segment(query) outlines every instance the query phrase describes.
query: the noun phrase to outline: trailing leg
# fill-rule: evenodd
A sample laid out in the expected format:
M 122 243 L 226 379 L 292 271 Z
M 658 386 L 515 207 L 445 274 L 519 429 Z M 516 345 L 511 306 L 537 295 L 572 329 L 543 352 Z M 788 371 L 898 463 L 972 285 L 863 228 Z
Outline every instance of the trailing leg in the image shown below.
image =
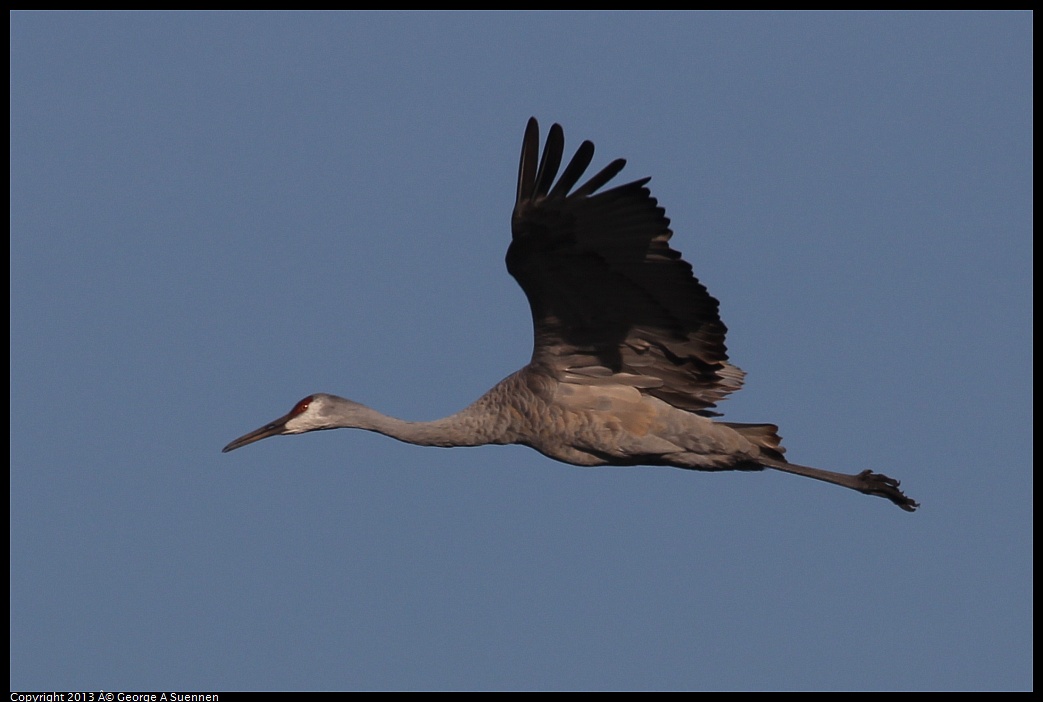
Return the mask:
M 772 459 L 764 458 L 761 462 L 764 466 L 781 471 L 811 478 L 856 490 L 865 494 L 884 497 L 908 512 L 914 511 L 919 507 L 919 503 L 905 495 L 899 488 L 900 482 L 890 477 L 867 470 L 854 475 L 824 470 Z

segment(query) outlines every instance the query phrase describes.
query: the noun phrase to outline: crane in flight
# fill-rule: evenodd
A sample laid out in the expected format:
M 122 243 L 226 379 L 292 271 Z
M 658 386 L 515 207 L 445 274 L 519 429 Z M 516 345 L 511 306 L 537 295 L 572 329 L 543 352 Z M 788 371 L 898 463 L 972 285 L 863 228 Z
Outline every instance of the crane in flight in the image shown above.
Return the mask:
M 555 183 L 564 152 L 563 129 L 552 124 L 540 159 L 538 122 L 531 117 L 524 133 L 507 268 L 523 289 L 531 307 L 535 342 L 530 362 L 458 413 L 430 422 L 404 422 L 342 397 L 319 393 L 303 398 L 285 415 L 227 444 L 224 453 L 268 437 L 339 428 L 357 428 L 377 432 L 411 444 L 443 447 L 512 444 L 527 445 L 553 459 L 576 465 L 657 465 L 707 471 L 775 469 L 886 498 L 910 513 L 920 505 L 899 490 L 899 481 L 869 470 L 853 475 L 788 463 L 775 425 L 714 421 L 716 403 L 741 387 L 745 373 L 729 362 L 725 344 L 726 327 L 719 318 L 719 303 L 693 275 L 691 266 L 668 244 L 672 234 L 664 210 L 650 194 L 646 178 L 597 192 L 624 168 L 625 160 L 616 159 L 576 188 L 593 157 L 594 144 L 584 141 Z

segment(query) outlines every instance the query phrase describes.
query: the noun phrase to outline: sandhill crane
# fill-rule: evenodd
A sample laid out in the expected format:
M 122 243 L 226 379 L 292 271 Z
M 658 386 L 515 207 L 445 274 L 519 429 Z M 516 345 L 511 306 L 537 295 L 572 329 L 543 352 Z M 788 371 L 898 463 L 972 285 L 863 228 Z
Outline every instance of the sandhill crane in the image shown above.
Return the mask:
M 593 157 L 594 144 L 584 141 L 555 184 L 564 149 L 563 128 L 552 125 L 540 160 L 537 119 L 531 117 L 524 133 L 507 266 L 529 299 L 534 327 L 534 347 L 530 363 L 499 383 L 470 406 L 446 418 L 428 422 L 409 422 L 389 417 L 356 402 L 328 394 L 313 394 L 299 401 L 288 414 L 229 443 L 224 453 L 270 436 L 339 428 L 360 428 L 414 444 L 443 447 L 494 444 L 525 444 L 553 459 L 576 465 L 660 465 L 707 471 L 772 469 L 804 476 L 886 498 L 911 513 L 920 505 L 900 492 L 898 480 L 867 470 L 853 476 L 786 462 L 775 425 L 715 421 L 714 405 L 741 387 L 745 373 L 729 362 L 724 341 L 727 329 L 718 316 L 719 303 L 693 275 L 691 266 L 667 244 L 672 235 L 664 210 L 650 194 L 647 177 L 598 193 L 626 164 L 619 158 L 574 190 Z

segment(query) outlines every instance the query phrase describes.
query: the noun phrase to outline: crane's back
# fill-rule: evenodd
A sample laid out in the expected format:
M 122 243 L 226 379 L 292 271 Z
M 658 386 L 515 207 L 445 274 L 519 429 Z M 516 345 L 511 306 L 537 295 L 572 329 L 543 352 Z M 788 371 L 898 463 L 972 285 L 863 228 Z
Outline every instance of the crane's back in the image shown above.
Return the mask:
M 716 422 L 694 413 L 679 409 L 626 383 L 630 376 L 622 374 L 601 378 L 595 383 L 559 381 L 537 365 L 529 365 L 502 381 L 460 414 L 460 421 L 471 426 L 480 425 L 490 432 L 489 443 L 515 443 L 529 446 L 554 459 L 578 465 L 665 465 L 704 470 L 734 469 L 748 463 L 753 464 L 771 447 L 778 448 L 778 438 L 772 425 L 739 425 Z

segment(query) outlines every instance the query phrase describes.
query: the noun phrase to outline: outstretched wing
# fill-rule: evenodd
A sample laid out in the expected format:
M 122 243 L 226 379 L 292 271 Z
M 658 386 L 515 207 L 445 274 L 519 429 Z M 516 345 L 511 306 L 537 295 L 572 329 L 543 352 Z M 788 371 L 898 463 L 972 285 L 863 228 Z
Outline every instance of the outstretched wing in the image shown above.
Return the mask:
M 534 326 L 533 364 L 561 380 L 584 383 L 626 383 L 682 409 L 712 416 L 715 403 L 741 387 L 744 372 L 728 362 L 724 340 L 727 329 L 719 317 L 719 303 L 693 275 L 691 266 L 667 244 L 672 235 L 667 218 L 647 188 L 648 177 L 598 193 L 626 164 L 618 158 L 573 191 L 593 157 L 594 145 L 585 140 L 554 185 L 565 147 L 562 127 L 552 125 L 540 160 L 538 122 L 532 117 L 527 124 L 522 149 L 517 197 L 512 219 L 513 239 L 506 256 L 507 268 L 523 288 L 530 304 Z

